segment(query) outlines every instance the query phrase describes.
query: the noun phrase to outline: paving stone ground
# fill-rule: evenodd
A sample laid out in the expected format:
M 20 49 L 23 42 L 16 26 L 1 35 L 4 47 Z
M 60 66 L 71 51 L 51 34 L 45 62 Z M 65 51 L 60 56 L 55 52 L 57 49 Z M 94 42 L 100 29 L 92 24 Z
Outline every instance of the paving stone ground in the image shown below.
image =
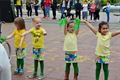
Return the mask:
M 63 32 L 63 28 L 59 27 L 57 23 L 57 21 L 54 21 L 50 19 L 48 20 L 44 20 L 43 18 L 42 23 L 43 21 L 43 25 L 42 25 L 46 30 L 48 34 L 45 38 L 45 47 L 46 51 L 45 60 L 45 72 L 46 76 L 45 80 L 63 80 L 64 76 L 65 67 L 64 56 L 63 45 L 64 37 Z M 78 38 L 78 47 L 79 51 L 78 53 L 80 57 L 79 68 L 79 79 L 77 80 L 95 80 L 95 58 L 94 54 L 96 43 L 96 38 L 94 34 L 82 23 L 81 25 L 80 32 Z M 109 66 L 110 72 L 109 80 L 120 80 L 120 42 L 120 35 L 115 37 L 114 37 L 111 42 L 111 62 Z M 33 70 L 33 65 L 32 50 L 31 41 L 31 37 L 29 34 L 26 38 L 27 42 L 27 56 L 25 60 L 25 71 L 24 75 L 20 76 L 21 75 L 12 75 L 13 80 L 30 80 L 25 76 L 32 74 Z M 111 15 L 112 16 L 112 20 L 110 22 L 110 30 L 112 31 L 120 29 L 120 23 L 118 23 L 118 17 Z M 14 24 L 12 23 L 7 23 L 2 26 L 2 31 L 4 35 L 8 35 L 12 32 L 14 28 Z M 11 62 L 12 66 L 12 73 L 13 73 L 16 67 L 16 62 L 15 51 L 13 45 L 13 39 L 12 39 L 8 41 L 11 45 L 12 51 L 12 58 Z M 31 28 L 32 26 L 31 19 L 26 18 L 25 20 L 26 24 L 27 30 Z M 71 65 L 71 69 L 70 80 L 73 80 L 73 70 Z M 105 14 L 103 13 L 101 13 L 102 19 L 101 17 L 101 21 L 104 20 L 105 20 Z M 103 71 L 101 71 L 101 79 L 99 80 L 103 80 Z M 97 26 L 100 21 L 98 23 L 92 23 Z M 36 80 L 38 79 L 34 79 L 32 80 Z

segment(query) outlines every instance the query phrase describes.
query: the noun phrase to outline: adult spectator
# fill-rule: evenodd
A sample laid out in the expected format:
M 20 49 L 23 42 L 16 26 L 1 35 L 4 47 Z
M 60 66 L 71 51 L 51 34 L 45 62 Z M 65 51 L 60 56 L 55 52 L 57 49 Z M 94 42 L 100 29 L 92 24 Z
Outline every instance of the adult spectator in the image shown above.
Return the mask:
M 88 14 L 88 5 L 86 0 L 85 0 L 83 4 L 83 8 L 82 15 L 82 19 L 87 20 Z
M 67 12 L 66 16 L 69 17 L 73 16 L 72 17 L 73 20 L 74 18 L 74 14 L 71 13 L 71 9 L 73 5 L 73 0 L 66 0 L 66 8 Z
M 110 16 L 110 2 L 108 0 L 107 5 L 105 10 L 107 17 L 107 21 L 109 24 Z
M 92 1 L 89 1 L 88 3 L 88 7 L 89 15 L 91 15 L 90 7 L 92 3 Z
M 96 3 L 96 7 L 95 16 L 95 20 L 99 20 L 100 19 L 100 15 L 99 12 L 100 14 L 101 2 L 98 0 L 96 0 L 95 5 Z
M 50 11 L 52 0 L 44 0 L 45 8 L 45 14 L 47 18 L 50 17 Z
M 80 17 L 78 18 L 81 19 L 81 13 L 82 7 L 83 9 L 81 2 L 80 4 L 79 0 L 77 0 L 77 4 L 76 2 L 75 7 L 76 17 Z
M 17 17 L 19 17 L 19 10 L 20 12 L 20 16 L 22 17 L 23 16 L 22 9 L 22 0 L 14 0 L 15 5 L 17 13 Z
M 92 20 L 95 20 L 95 17 L 96 5 L 95 3 L 94 0 L 90 6 L 90 17 L 91 15 L 90 19 Z
M 38 16 L 38 11 L 40 4 L 40 0 L 34 0 L 34 5 L 35 15 Z
M 65 14 L 66 4 L 66 0 L 62 0 L 61 5 L 60 3 L 61 15 L 61 19 L 65 17 L 64 12 Z
M 30 0 L 26 0 L 26 6 L 28 18 L 30 16 L 32 16 L 32 1 Z
M 52 0 L 52 5 L 51 6 L 53 15 L 53 19 L 56 19 L 56 12 L 58 0 Z
M 44 14 L 43 18 L 46 18 L 45 9 L 45 7 L 44 0 L 41 0 L 41 7 L 43 11 L 43 16 Z

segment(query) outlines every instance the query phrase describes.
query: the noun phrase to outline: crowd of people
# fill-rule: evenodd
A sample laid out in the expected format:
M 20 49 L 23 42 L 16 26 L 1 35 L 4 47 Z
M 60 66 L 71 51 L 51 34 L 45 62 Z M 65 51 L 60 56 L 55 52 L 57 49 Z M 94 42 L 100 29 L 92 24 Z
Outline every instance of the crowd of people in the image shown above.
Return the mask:
M 101 2 L 98 1 L 100 0 L 92 0 L 90 1 L 84 0 L 84 2 L 80 1 L 81 0 L 76 0 L 75 4 L 73 1 L 74 0 L 61 0 L 61 2 L 59 6 L 59 8 L 61 12 L 61 17 L 60 17 L 61 19 L 67 16 L 70 16 L 73 20 L 75 17 L 79 17 L 81 20 L 81 18 L 87 20 L 88 18 L 88 16 L 90 16 L 90 20 L 95 21 L 100 19 L 100 13 L 99 15 L 101 7 Z M 58 8 L 58 0 L 26 0 L 26 8 L 28 17 L 31 16 L 32 16 L 32 11 L 33 13 L 32 8 L 34 7 L 35 12 L 35 16 L 38 16 L 39 15 L 38 11 L 40 7 L 41 7 L 41 8 L 43 12 L 43 16 L 44 14 L 43 18 L 49 18 L 50 16 L 50 10 L 52 10 L 53 15 L 53 19 L 56 19 L 56 11 Z M 22 0 L 15 0 L 16 11 L 17 13 L 17 17 L 19 17 L 19 12 L 20 10 L 20 14 L 21 18 L 23 16 L 22 9 Z M 110 16 L 109 17 L 110 13 L 110 9 L 109 2 L 106 9 L 107 18 L 107 22 L 109 22 Z M 71 11 L 71 10 L 75 10 L 75 13 Z M 82 17 L 81 15 L 82 13 Z

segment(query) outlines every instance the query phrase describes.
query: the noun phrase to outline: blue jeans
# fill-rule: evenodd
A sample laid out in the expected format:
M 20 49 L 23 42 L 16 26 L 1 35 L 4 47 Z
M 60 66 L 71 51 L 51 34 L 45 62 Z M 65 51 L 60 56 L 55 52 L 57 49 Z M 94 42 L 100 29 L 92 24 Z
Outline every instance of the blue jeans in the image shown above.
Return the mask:
M 61 7 L 61 19 L 65 17 L 64 15 L 65 9 L 65 7 Z
M 110 18 L 110 12 L 106 12 L 107 16 L 107 22 L 109 22 Z
M 85 11 L 83 12 L 82 13 L 82 18 L 87 20 L 88 14 L 88 13 L 89 12 Z
M 50 17 L 50 6 L 45 6 L 45 13 L 46 17 Z
M 20 10 L 20 14 L 21 18 L 23 14 L 22 11 L 22 6 L 16 6 L 17 16 L 18 18 L 19 16 L 19 12 Z

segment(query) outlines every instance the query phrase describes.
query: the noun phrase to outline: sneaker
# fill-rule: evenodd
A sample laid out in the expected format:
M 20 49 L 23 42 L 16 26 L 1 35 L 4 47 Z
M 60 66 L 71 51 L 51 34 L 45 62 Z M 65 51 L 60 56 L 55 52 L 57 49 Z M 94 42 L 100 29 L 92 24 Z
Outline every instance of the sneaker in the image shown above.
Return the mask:
M 23 74 L 24 72 L 24 70 L 22 69 L 20 69 L 19 74 Z
M 37 74 L 34 74 L 26 77 L 30 78 L 28 79 L 32 79 L 38 77 Z
M 19 69 L 18 68 L 14 71 L 14 75 L 20 74 L 19 73 Z
M 40 75 L 38 79 L 38 80 L 42 80 L 46 78 L 45 77 L 44 75 Z

